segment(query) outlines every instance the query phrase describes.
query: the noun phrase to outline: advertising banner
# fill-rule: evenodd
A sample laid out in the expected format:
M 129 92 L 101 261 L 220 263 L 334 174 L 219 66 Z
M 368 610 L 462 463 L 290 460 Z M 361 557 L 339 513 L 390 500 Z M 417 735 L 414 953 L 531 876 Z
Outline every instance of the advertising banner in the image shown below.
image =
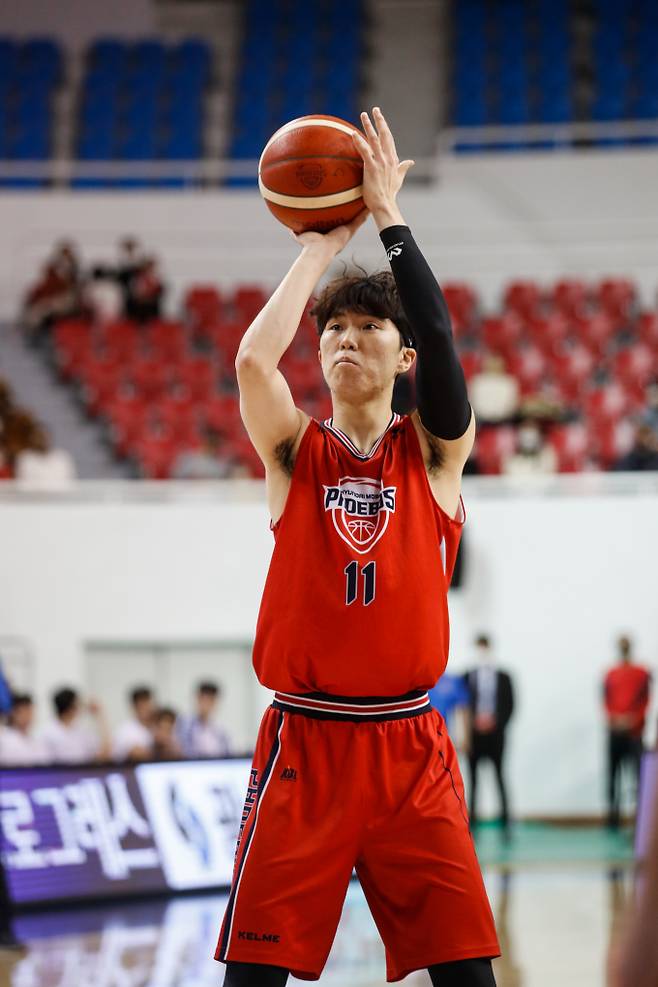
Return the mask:
M 229 886 L 234 852 L 251 765 L 247 758 L 206 761 L 147 763 L 132 767 L 69 767 L 0 770 L 0 851 L 13 900 L 19 904 L 175 890 Z

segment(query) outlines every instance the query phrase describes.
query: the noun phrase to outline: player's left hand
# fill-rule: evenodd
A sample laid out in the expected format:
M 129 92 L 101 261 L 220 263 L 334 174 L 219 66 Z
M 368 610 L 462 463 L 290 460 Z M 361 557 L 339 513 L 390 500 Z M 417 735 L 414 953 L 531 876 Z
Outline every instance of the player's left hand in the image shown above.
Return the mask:
M 365 204 L 377 220 L 377 213 L 395 210 L 397 195 L 409 170 L 416 163 L 409 158 L 400 163 L 392 133 L 379 107 L 374 107 L 372 113 L 374 125 L 367 112 L 360 113 L 365 136 L 357 132 L 353 134 L 354 143 L 364 162 L 363 197 Z

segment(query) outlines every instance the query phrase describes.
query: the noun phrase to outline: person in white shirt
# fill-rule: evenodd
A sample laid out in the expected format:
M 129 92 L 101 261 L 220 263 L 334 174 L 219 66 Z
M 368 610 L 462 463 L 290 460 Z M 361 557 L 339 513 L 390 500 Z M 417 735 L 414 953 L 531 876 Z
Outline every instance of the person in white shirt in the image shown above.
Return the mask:
M 0 766 L 27 766 L 46 763 L 48 759 L 48 755 L 45 745 L 42 740 L 31 733 L 33 722 L 34 710 L 32 698 L 28 693 L 14 694 L 8 724 L 4 726 L 0 725 Z
M 133 716 L 119 725 L 114 734 L 112 749 L 113 758 L 117 761 L 134 761 L 147 760 L 152 757 L 154 741 L 153 728 L 156 709 L 151 689 L 145 686 L 140 686 L 133 689 L 130 694 L 130 701 L 133 711 Z
M 502 470 L 505 475 L 512 476 L 545 475 L 554 474 L 557 470 L 557 457 L 554 448 L 545 442 L 539 427 L 535 421 L 527 420 L 521 423 L 517 435 L 517 450 L 503 462 Z
M 194 715 L 178 718 L 178 734 L 183 752 L 186 757 L 222 757 L 231 754 L 231 743 L 227 732 L 218 724 L 214 718 L 222 690 L 215 682 L 203 681 L 197 687 L 195 699 L 196 709 Z
M 50 436 L 43 426 L 35 424 L 30 434 L 26 448 L 17 455 L 15 466 L 15 480 L 31 490 L 63 491 L 71 488 L 76 478 L 76 467 L 71 453 L 64 449 L 52 447 Z
M 519 386 L 515 377 L 506 371 L 505 363 L 502 357 L 490 354 L 485 360 L 481 371 L 472 377 L 469 388 L 470 402 L 480 425 L 488 423 L 497 424 L 512 420 L 518 411 L 520 395 Z
M 93 701 L 88 701 L 84 707 L 77 692 L 70 688 L 63 688 L 54 693 L 53 700 L 56 716 L 41 732 L 40 738 L 46 748 L 48 763 L 79 764 L 108 760 L 110 751 L 110 740 L 106 720 L 100 705 Z M 96 730 L 92 731 L 79 721 L 83 712 L 90 714 L 95 720 Z

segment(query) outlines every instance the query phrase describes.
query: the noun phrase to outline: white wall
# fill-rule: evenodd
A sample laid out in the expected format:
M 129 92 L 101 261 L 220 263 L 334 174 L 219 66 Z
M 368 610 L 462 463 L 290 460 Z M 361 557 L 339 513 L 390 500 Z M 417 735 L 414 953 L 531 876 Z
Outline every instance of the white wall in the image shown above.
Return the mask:
M 548 281 L 564 274 L 596 278 L 609 274 L 630 274 L 638 280 L 646 303 L 654 302 L 658 285 L 658 210 L 654 207 L 658 153 L 649 149 L 635 151 L 488 155 L 484 157 L 446 157 L 441 163 L 439 186 L 426 189 L 411 188 L 400 196 L 403 211 L 440 279 L 465 279 L 479 287 L 487 307 L 495 306 L 502 285 L 513 276 L 532 276 Z M 14 316 L 26 286 L 55 241 L 66 234 L 78 241 L 88 261 L 112 257 L 118 236 L 133 231 L 161 256 L 166 275 L 173 287 L 171 301 L 177 306 L 182 290 L 193 281 L 208 280 L 228 286 L 236 280 L 278 283 L 298 250 L 281 225 L 274 220 L 255 191 L 178 194 L 144 193 L 129 194 L 57 193 L 0 194 L 0 319 Z M 373 269 L 386 263 L 372 223 L 368 223 L 346 253 Z
M 658 626 L 655 619 L 655 567 L 658 556 L 658 477 L 647 477 L 638 489 L 621 477 L 553 478 L 545 495 L 532 485 L 518 489 L 496 478 L 466 482 L 468 573 L 465 587 L 451 596 L 452 626 L 451 669 L 464 670 L 470 661 L 472 636 L 482 628 L 492 633 L 500 661 L 514 673 L 520 707 L 512 731 L 510 770 L 515 810 L 524 814 L 585 814 L 601 810 L 603 737 L 599 705 L 600 676 L 611 659 L 614 636 L 628 630 L 637 641 L 639 657 L 655 666 L 658 658 Z M 272 543 L 259 483 L 208 488 L 129 486 L 105 489 L 84 485 L 81 497 L 14 499 L 6 485 L 0 501 L 0 634 L 28 638 L 36 657 L 36 691 L 43 703 L 52 688 L 66 681 L 84 683 L 84 642 L 251 641 Z M 245 660 L 244 677 L 254 674 Z M 258 724 L 248 724 L 252 738 Z
M 110 4 L 96 2 L 92 0 L 3 0 L 0 16 L 0 33 L 16 37 L 43 36 L 53 36 L 69 49 L 80 49 L 86 46 L 92 38 L 103 34 L 115 37 L 136 37 L 152 33 L 156 25 L 156 15 L 153 0 L 115 0 Z

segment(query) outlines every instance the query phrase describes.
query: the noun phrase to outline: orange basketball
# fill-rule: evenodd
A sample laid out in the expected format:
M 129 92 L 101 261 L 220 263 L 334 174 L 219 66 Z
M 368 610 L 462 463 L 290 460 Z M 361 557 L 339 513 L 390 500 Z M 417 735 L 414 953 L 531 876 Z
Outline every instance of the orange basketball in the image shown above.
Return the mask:
M 262 153 L 259 164 L 259 187 L 269 209 L 279 221 L 297 233 L 309 231 L 326 232 L 353 219 L 363 208 L 362 191 L 363 163 L 350 134 L 358 129 L 347 121 L 331 116 L 311 115 L 298 118 L 282 126 L 269 140 Z

